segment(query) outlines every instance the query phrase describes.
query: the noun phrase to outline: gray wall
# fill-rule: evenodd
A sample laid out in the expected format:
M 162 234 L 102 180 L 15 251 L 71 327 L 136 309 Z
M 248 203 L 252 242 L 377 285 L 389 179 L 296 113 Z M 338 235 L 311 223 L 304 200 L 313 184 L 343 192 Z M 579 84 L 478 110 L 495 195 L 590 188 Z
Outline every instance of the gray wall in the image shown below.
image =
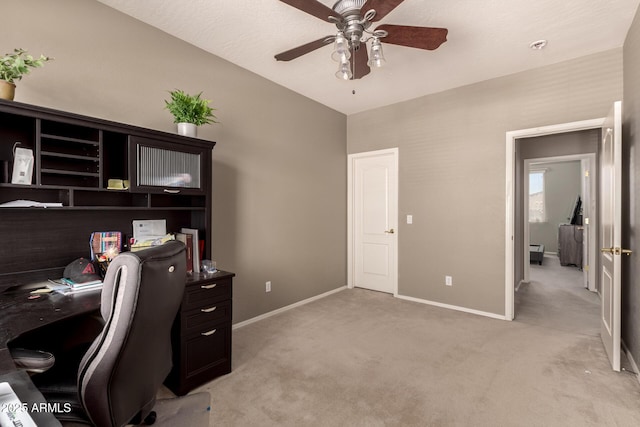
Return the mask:
M 402 220 L 407 214 L 413 214 L 413 225 L 407 225 L 401 220 L 399 226 L 399 294 L 411 297 L 503 315 L 505 311 L 505 135 L 508 131 L 596 118 L 606 116 L 613 102 L 622 98 L 622 49 L 617 49 L 545 67 L 494 79 L 354 115 L 348 116 L 348 152 L 353 153 L 398 146 L 400 157 L 399 188 L 399 216 Z M 453 275 L 454 287 L 445 287 L 444 275 Z
M 560 224 L 570 223 L 571 216 L 576 199 L 581 193 L 581 161 L 576 161 L 536 164 L 534 168 L 545 168 L 545 203 L 546 221 L 529 223 L 530 237 L 530 244 L 544 244 L 546 252 L 557 253 L 558 244 L 558 228 Z
M 176 131 L 171 116 L 163 107 L 169 90 L 177 88 L 193 93 L 203 91 L 205 98 L 211 99 L 221 124 L 200 127 L 198 137 L 218 141 L 214 150 L 213 219 L 213 254 L 220 267 L 237 273 L 234 290 L 234 321 L 238 322 L 345 285 L 346 281 L 346 117 L 339 113 L 94 1 L 72 0 L 4 0 L 0 38 L 4 50 L 22 47 L 34 54 L 44 53 L 56 58 L 18 83 L 16 101 L 49 107 L 170 132 Z M 267 279 L 273 281 L 273 291 L 267 295 L 264 291 Z
M 623 247 L 633 250 L 633 255 L 622 259 L 623 270 L 622 293 L 622 338 L 636 363 L 640 364 L 640 246 L 638 242 L 638 224 L 640 224 L 640 135 L 640 9 L 636 14 L 635 18 L 624 45 L 624 87 L 623 110 L 623 217 Z

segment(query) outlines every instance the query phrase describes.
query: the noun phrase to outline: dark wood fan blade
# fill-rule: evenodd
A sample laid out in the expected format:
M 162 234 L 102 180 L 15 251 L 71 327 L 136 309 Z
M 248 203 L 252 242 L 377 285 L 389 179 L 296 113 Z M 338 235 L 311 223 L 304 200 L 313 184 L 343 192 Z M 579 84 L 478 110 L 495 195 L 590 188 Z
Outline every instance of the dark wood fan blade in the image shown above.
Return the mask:
M 357 49 L 351 59 L 352 63 L 352 67 L 353 79 L 359 79 L 365 76 L 371 72 L 370 68 L 368 64 L 368 55 L 366 45 L 363 43 L 358 50 Z
M 381 39 L 382 43 L 387 43 L 416 48 L 428 50 L 434 50 L 447 40 L 448 29 L 442 28 L 420 27 L 396 25 L 381 25 L 375 29 L 389 32 L 387 36 Z
M 373 9 L 377 12 L 373 20 L 374 23 L 380 20 L 393 10 L 405 0 L 369 0 L 362 6 L 361 11 L 364 15 L 368 10 Z
M 314 16 L 325 21 L 329 21 L 327 17 L 332 16 L 339 20 L 342 20 L 342 17 L 330 8 L 319 2 L 315 0 L 279 0 L 291 6 Z
M 281 53 L 275 55 L 275 59 L 279 61 L 289 61 L 297 58 L 317 49 L 333 42 L 334 36 L 327 36 L 322 38 L 297 47 Z

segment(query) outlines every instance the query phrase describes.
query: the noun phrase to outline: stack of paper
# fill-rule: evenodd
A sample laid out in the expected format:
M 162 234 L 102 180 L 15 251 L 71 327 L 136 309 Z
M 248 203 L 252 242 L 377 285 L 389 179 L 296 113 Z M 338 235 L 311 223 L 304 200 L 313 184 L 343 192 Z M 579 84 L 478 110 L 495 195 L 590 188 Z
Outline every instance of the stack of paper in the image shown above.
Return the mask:
M 58 293 L 65 294 L 75 293 L 101 289 L 103 285 L 103 282 L 97 280 L 79 284 L 65 278 L 63 278 L 58 281 L 50 280 L 46 287 Z
M 135 251 L 145 249 L 154 246 L 163 244 L 170 240 L 174 240 L 176 238 L 171 234 L 167 234 L 166 227 L 166 220 L 134 220 L 133 224 L 134 242 L 131 246 L 131 251 Z
M 51 207 L 62 207 L 64 204 L 57 202 L 40 202 L 29 200 L 13 200 L 0 204 L 0 207 L 19 207 L 17 208 L 24 207 L 44 207 L 42 208 Z

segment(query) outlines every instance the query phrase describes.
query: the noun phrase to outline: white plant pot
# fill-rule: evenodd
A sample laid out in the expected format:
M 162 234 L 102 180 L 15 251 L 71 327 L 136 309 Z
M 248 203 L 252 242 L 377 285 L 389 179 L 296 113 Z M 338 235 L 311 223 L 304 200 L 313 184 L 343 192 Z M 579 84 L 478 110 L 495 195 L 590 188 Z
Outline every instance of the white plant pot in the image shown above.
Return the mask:
M 177 131 L 179 135 L 187 136 L 192 137 L 196 137 L 197 135 L 197 127 L 195 124 L 189 123 L 178 123 L 177 126 Z

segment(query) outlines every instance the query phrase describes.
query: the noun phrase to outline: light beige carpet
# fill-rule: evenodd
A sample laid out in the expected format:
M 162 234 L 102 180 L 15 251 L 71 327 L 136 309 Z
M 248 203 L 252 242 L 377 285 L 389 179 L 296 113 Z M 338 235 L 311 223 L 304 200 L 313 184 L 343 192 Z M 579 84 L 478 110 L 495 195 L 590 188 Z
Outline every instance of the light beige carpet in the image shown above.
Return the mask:
M 631 426 L 640 425 L 640 386 L 636 377 L 629 373 L 616 373 L 611 370 L 599 337 L 519 322 L 508 322 L 397 299 L 385 294 L 356 289 L 347 290 L 236 330 L 233 334 L 233 372 L 197 389 L 211 393 L 211 426 Z
M 158 400 L 154 408 L 157 414 L 157 420 L 153 425 L 156 427 L 175 427 L 179 426 L 200 427 L 205 427 L 209 426 L 210 402 L 210 393 L 200 392 L 178 397 L 167 397 Z

